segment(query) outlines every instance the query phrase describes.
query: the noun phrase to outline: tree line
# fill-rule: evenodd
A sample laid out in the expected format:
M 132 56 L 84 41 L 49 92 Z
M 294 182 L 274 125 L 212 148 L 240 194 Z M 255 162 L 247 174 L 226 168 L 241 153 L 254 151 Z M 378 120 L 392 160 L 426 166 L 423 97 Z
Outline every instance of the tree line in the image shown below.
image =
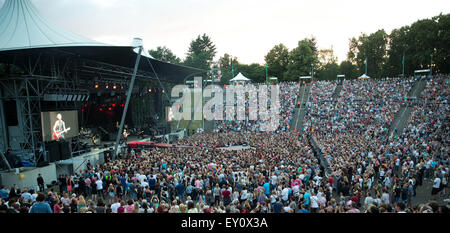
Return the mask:
M 290 50 L 282 43 L 274 46 L 265 56 L 265 64 L 254 63 L 250 64 L 244 64 L 239 62 L 238 58 L 226 53 L 219 58 L 221 81 L 225 83 L 239 72 L 256 82 L 264 82 L 266 78 L 266 67 L 268 76 L 277 78 L 281 81 L 297 81 L 300 76 L 310 75 L 314 69 L 314 78 L 324 80 L 336 79 L 337 74 L 343 74 L 348 78 L 356 78 L 365 73 L 365 65 L 367 61 L 367 75 L 373 78 L 396 77 L 402 75 L 404 65 L 405 76 L 413 75 L 415 69 L 429 69 L 431 63 L 433 72 L 450 73 L 450 14 L 441 14 L 430 19 L 423 19 L 394 30 L 389 35 L 383 28 L 371 34 L 362 33 L 357 37 L 349 38 L 349 49 L 346 59 L 339 64 L 332 48 L 328 49 L 319 49 L 315 37 L 303 39 L 299 41 L 296 47 Z M 183 60 L 178 57 L 168 48 L 164 46 L 149 51 L 150 55 L 157 59 L 175 64 L 179 64 L 209 70 L 208 75 L 218 75 L 216 67 L 218 66 L 213 60 L 217 52 L 214 44 L 208 35 L 204 34 L 194 39 L 190 44 L 186 58 Z

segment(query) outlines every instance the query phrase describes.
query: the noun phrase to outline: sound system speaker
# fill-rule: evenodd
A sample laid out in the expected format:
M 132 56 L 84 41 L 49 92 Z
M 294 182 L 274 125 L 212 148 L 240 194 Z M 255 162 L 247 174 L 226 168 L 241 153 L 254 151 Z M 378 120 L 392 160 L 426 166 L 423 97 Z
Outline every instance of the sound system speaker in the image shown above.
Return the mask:
M 47 144 L 47 147 L 49 154 L 48 158 L 49 162 L 53 162 L 61 160 L 60 157 L 60 147 L 58 142 L 51 142 Z
M 49 165 L 49 162 L 42 161 L 38 163 L 37 162 L 37 167 L 45 167 L 45 166 Z
M 64 160 L 72 158 L 71 157 L 71 151 L 69 146 L 69 142 L 61 142 L 59 143 L 60 149 L 60 160 Z

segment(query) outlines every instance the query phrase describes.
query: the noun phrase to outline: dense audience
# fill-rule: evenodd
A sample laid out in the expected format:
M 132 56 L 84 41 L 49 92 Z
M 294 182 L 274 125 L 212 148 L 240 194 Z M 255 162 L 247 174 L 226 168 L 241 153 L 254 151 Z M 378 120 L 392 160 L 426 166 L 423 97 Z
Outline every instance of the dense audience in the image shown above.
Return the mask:
M 278 84 L 279 88 L 279 115 L 277 131 L 283 132 L 289 130 L 290 123 L 293 118 L 293 114 L 295 109 L 296 100 L 299 89 L 298 83 L 292 82 L 283 82 Z M 215 131 L 218 132 L 245 131 L 252 131 L 256 132 L 263 131 L 262 125 L 266 124 L 270 124 L 272 122 L 269 120 L 261 120 L 262 116 L 258 114 L 258 120 L 250 120 L 247 113 L 246 120 L 234 120 L 234 121 L 225 119 L 223 120 L 216 120 L 215 123 L 216 124 Z M 247 101 L 243 100 L 242 98 L 236 99 L 233 106 L 237 106 L 242 103 L 246 103 L 246 110 L 252 105 L 252 101 L 255 107 L 256 106 L 257 98 L 251 98 L 247 95 L 246 97 Z M 271 88 L 268 86 L 268 100 L 267 109 L 269 110 L 272 103 L 270 92 Z M 248 85 L 252 85 L 259 90 L 261 86 L 266 84 L 244 84 L 244 90 L 248 90 Z M 228 102 L 223 105 L 228 107 Z
M 261 121 L 216 121 L 217 132 L 211 133 L 201 132 L 176 142 L 173 147 L 142 149 L 133 149 L 116 160 L 94 165 L 88 164 L 85 170 L 75 174 L 60 177 L 55 187 L 38 192 L 25 188 L 13 187 L 0 189 L 0 212 L 45 213 L 361 213 L 448 213 L 449 198 L 446 189 L 449 171 L 448 148 L 449 128 L 448 113 L 449 75 L 438 75 L 427 80 L 427 85 L 421 96 L 413 103 L 407 101 L 406 97 L 416 80 L 412 78 L 400 79 L 344 81 L 341 93 L 335 93 L 338 82 L 313 81 L 302 132 L 294 132 L 288 127 L 292 119 L 299 88 L 298 83 L 280 83 L 281 118 L 278 130 L 271 132 L 260 132 Z M 397 136 L 388 133 L 395 115 L 402 105 L 410 104 L 414 109 L 405 130 Z M 331 172 L 327 173 L 320 157 L 325 159 Z M 311 145 L 311 141 L 318 142 L 319 152 Z M 431 197 L 423 192 L 418 196 L 419 191 L 430 189 Z

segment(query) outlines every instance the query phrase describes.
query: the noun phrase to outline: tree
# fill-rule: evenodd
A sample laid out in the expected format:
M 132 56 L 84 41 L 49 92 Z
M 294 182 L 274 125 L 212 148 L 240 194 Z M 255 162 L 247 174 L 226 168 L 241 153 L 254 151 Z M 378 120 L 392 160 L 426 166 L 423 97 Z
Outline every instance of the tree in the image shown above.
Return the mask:
M 298 42 L 298 46 L 292 50 L 289 54 L 289 62 L 287 68 L 287 70 L 284 75 L 282 81 L 298 81 L 299 76 L 307 75 L 311 75 L 312 64 L 317 67 L 318 61 L 318 50 L 317 50 L 315 38 L 305 39 Z
M 408 36 L 410 30 L 410 26 L 405 26 L 398 29 L 394 29 L 391 33 L 389 37 L 389 43 L 388 58 L 386 63 L 384 67 L 384 71 L 385 75 L 393 77 L 398 75 L 402 73 L 402 64 L 403 56 L 405 53 L 405 72 L 408 73 L 411 71 L 411 62 L 406 62 L 406 58 L 410 54 L 410 50 L 408 50 L 410 42 Z
M 358 77 L 359 76 L 359 72 L 357 70 L 357 66 L 355 65 L 351 62 L 347 60 L 346 61 L 342 61 L 339 66 L 339 74 L 343 74 L 345 75 L 345 79 L 353 79 Z
M 249 65 L 245 64 L 239 64 L 239 63 L 234 67 L 236 67 L 235 74 L 241 72 L 243 75 L 252 80 L 252 82 L 258 83 L 262 83 L 265 82 L 265 77 L 266 79 L 265 72 L 265 67 L 257 63 L 253 63 Z
M 437 21 L 437 39 L 436 46 L 435 55 L 433 59 L 436 65 L 433 69 L 437 72 L 446 73 L 450 73 L 450 42 L 449 44 L 450 38 L 450 14 L 443 15 L 441 14 L 438 16 L 433 18 L 436 23 Z
M 365 68 L 366 60 L 367 58 L 367 72 L 369 76 L 378 77 L 382 77 L 383 67 L 387 59 L 387 50 L 388 36 L 384 30 L 378 30 L 378 31 L 369 35 L 361 34 L 358 39 L 354 38 L 350 39 L 350 47 L 349 51 L 348 56 L 349 61 L 357 65 L 360 73 L 365 73 Z
M 319 62 L 319 68 L 326 65 L 326 64 L 330 64 L 337 63 L 337 58 L 338 57 L 334 56 L 334 51 L 332 47 L 329 49 L 323 49 L 319 51 L 319 56 L 318 54 Z
M 174 64 L 179 64 L 181 63 L 181 59 L 174 54 L 170 49 L 164 46 L 163 47 L 159 46 L 155 49 L 157 50 L 149 50 L 149 54 L 154 58 L 161 61 L 168 62 Z
M 191 42 L 186 58 L 184 62 L 185 65 L 197 68 L 208 70 L 210 69 L 210 66 L 216 53 L 216 48 L 212 41 L 210 37 L 205 34 L 199 35 L 196 39 Z
M 319 50 L 318 54 L 319 63 L 316 69 L 317 73 L 316 77 L 319 79 L 325 80 L 329 80 L 336 79 L 336 77 L 339 72 L 339 66 L 337 63 L 337 58 L 338 57 L 334 56 L 334 53 L 332 46 L 330 49 L 325 49 Z
M 289 51 L 287 47 L 281 43 L 280 44 L 275 46 L 266 54 L 265 59 L 266 63 L 268 67 L 268 74 L 271 76 L 275 76 L 281 79 L 283 78 L 283 74 L 287 71 L 287 66 L 289 62 Z
M 219 61 L 221 68 L 222 75 L 221 80 L 222 84 L 228 84 L 229 80 L 233 78 L 232 75 L 232 63 L 235 68 L 239 63 L 236 57 L 233 58 L 232 56 L 226 53 L 221 57 L 220 56 Z

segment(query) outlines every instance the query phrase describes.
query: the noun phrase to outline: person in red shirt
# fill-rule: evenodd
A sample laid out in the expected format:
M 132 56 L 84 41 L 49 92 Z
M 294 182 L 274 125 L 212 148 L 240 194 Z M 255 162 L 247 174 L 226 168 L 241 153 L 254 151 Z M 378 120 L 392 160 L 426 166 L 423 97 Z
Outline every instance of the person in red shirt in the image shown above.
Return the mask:
M 118 213 L 125 213 L 125 202 L 122 200 L 120 203 L 120 207 L 118 207 L 117 212 Z
M 231 203 L 231 192 L 229 191 L 229 187 L 224 185 L 223 187 L 226 189 L 223 191 L 222 192 L 223 200 L 225 205 L 229 205 L 227 204 Z
M 355 194 L 349 199 L 353 202 L 351 203 L 355 203 L 357 207 L 359 203 L 359 200 L 357 192 L 353 193 Z

